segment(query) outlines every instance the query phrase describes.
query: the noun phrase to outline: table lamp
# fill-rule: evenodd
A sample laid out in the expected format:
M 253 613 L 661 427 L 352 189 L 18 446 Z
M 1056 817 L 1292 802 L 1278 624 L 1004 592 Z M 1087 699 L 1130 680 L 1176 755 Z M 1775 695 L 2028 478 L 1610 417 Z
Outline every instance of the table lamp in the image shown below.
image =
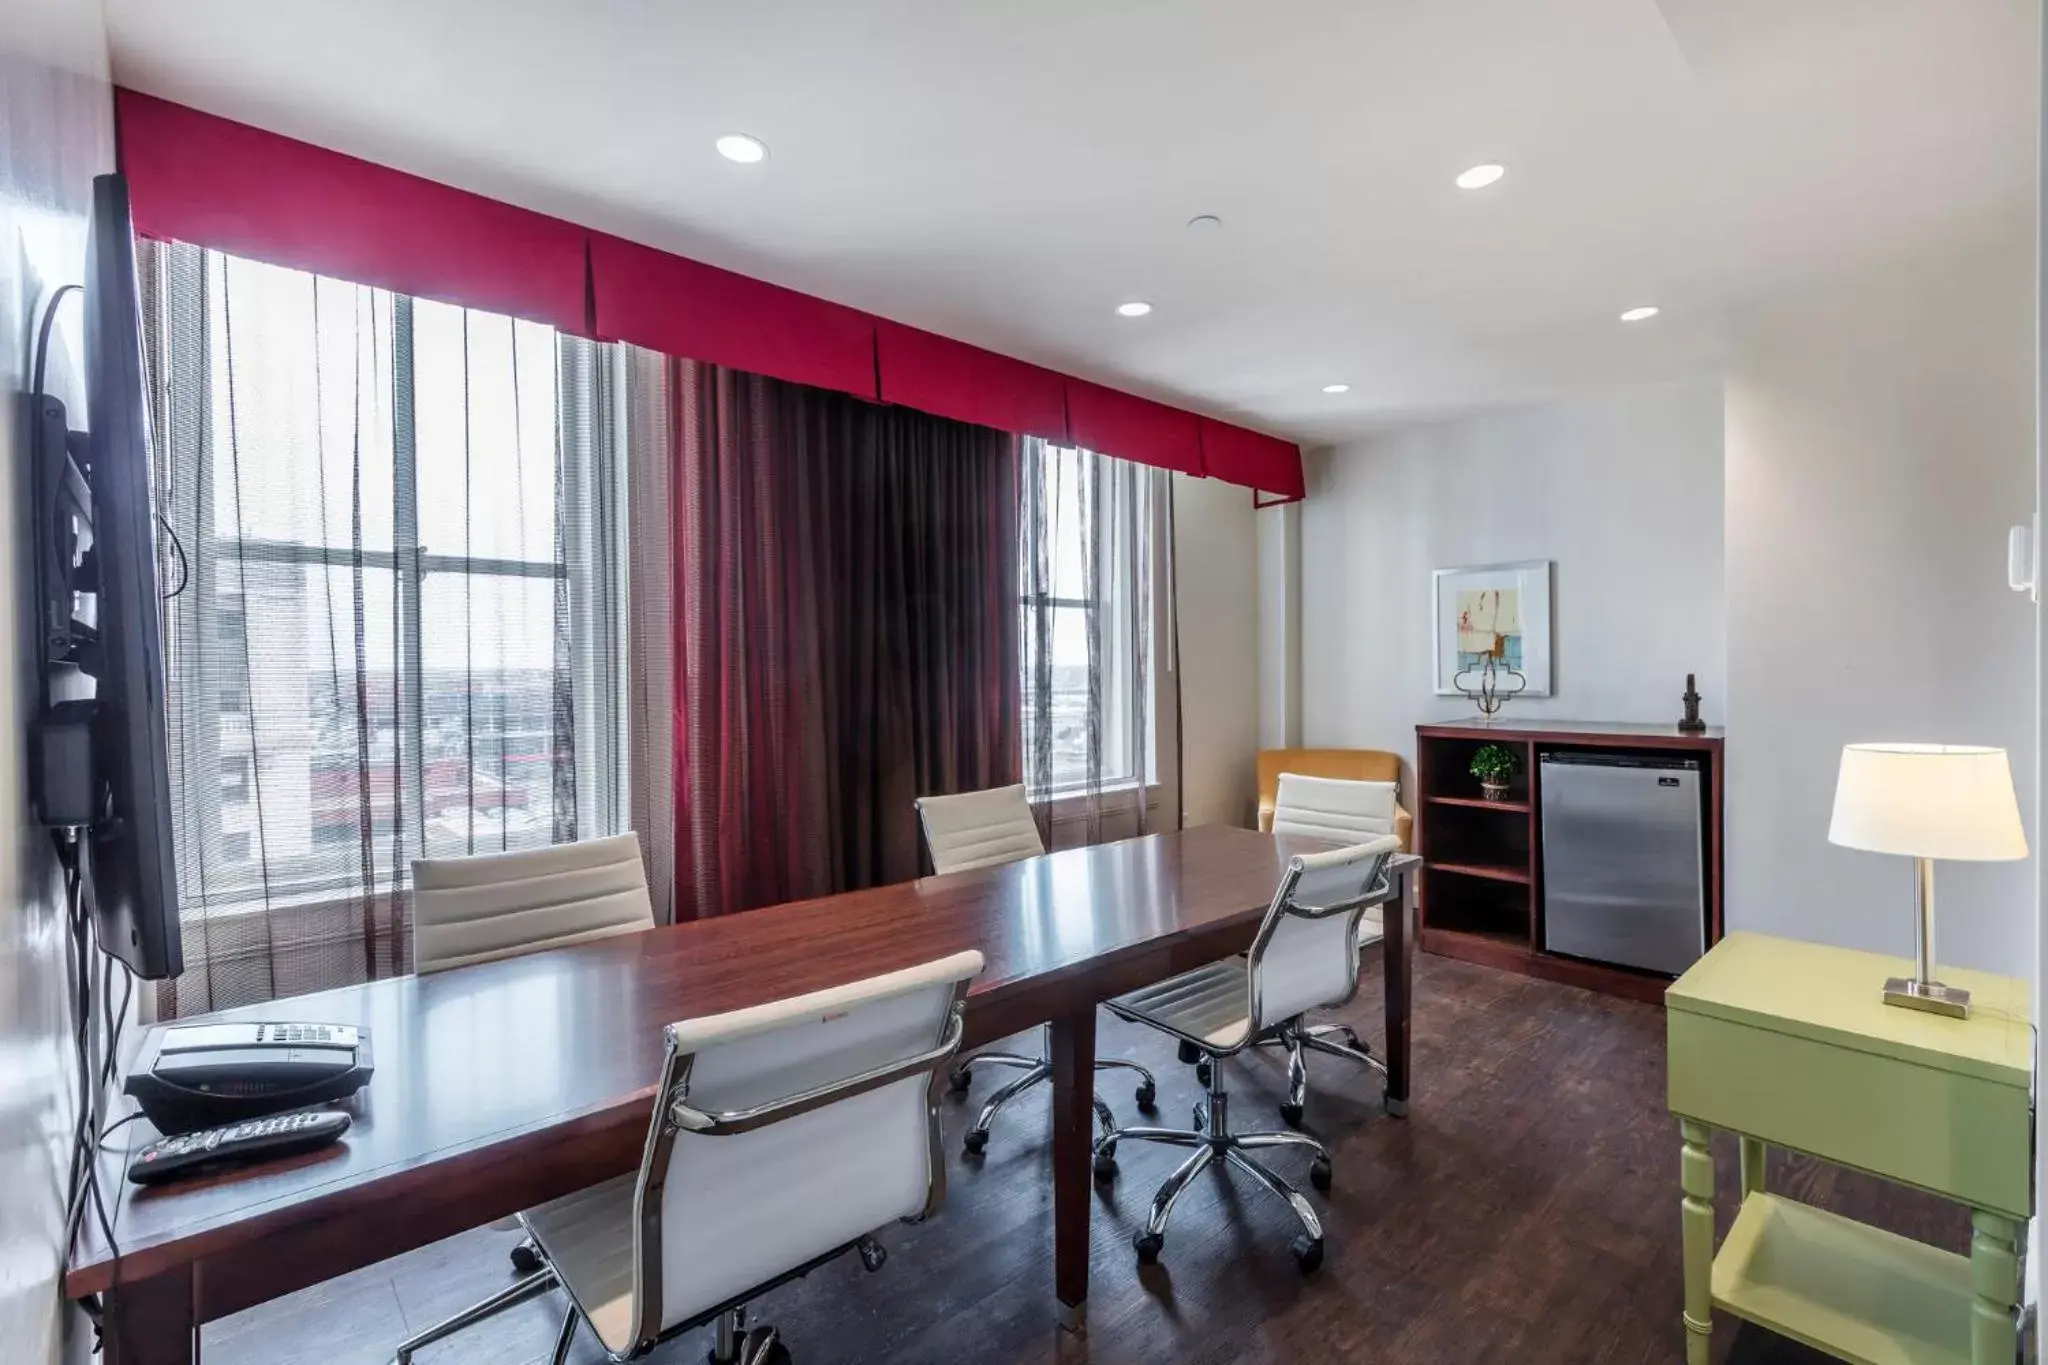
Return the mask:
M 1887 743 L 1850 744 L 1843 748 L 1829 834 L 1830 842 L 1846 847 L 1907 856 L 1916 859 L 1915 977 L 1887 979 L 1882 993 L 1885 1003 L 1959 1018 L 1969 1016 L 1969 992 L 1934 980 L 1933 859 L 1992 861 L 2024 859 L 2028 851 L 2006 752 L 2000 748 Z

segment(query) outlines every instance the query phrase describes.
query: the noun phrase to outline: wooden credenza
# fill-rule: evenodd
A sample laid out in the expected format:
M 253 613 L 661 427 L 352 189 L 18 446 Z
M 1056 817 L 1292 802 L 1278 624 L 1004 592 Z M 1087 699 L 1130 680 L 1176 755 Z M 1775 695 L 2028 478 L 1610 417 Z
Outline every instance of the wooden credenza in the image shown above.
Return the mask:
M 1682 756 L 1701 763 L 1706 847 L 1705 941 L 1710 948 L 1722 935 L 1722 822 L 1725 758 L 1724 732 L 1680 733 L 1675 727 L 1602 723 L 1498 721 L 1494 724 L 1460 723 L 1418 725 L 1416 746 L 1417 794 L 1415 851 L 1423 858 L 1419 885 L 1420 947 L 1425 951 L 1657 1003 L 1672 977 L 1544 952 L 1540 755 L 1555 750 L 1611 750 L 1648 756 Z M 1474 752 L 1492 742 L 1515 748 L 1523 761 L 1504 801 L 1488 802 L 1468 770 Z

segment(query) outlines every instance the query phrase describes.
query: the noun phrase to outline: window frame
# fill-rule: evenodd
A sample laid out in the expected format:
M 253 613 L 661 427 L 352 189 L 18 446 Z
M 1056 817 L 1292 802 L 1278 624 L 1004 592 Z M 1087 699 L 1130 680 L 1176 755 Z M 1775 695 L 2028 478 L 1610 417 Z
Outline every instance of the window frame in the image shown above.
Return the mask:
M 1145 574 L 1157 574 L 1146 548 L 1155 537 L 1136 533 L 1141 523 L 1155 529 L 1159 498 L 1149 470 L 1111 479 L 1097 462 L 1110 458 L 1082 447 L 1045 440 L 1043 458 L 1052 458 L 1056 452 L 1077 451 L 1098 483 L 1097 497 L 1107 490 L 1111 505 L 1106 517 L 1120 527 L 1105 575 L 1096 573 L 1093 597 L 1018 591 L 1019 667 L 1023 680 L 1027 799 L 1056 809 L 1088 794 L 1086 778 L 1040 788 L 1031 785 L 1029 767 L 1029 653 L 1034 613 L 1076 608 L 1099 620 L 1106 612 L 1111 619 L 1100 629 L 1105 638 L 1119 638 L 1133 632 Z M 1130 667 L 1130 649 L 1110 649 L 1103 684 L 1103 770 L 1098 793 L 1137 793 L 1137 800 L 1154 803 L 1159 785 L 1157 681 L 1161 674 L 1157 612 L 1147 637 L 1144 676 L 1156 694 L 1145 704 L 1146 734 L 1130 735 L 1131 695 L 1139 684 Z M 1019 516 L 1020 529 L 1030 520 Z

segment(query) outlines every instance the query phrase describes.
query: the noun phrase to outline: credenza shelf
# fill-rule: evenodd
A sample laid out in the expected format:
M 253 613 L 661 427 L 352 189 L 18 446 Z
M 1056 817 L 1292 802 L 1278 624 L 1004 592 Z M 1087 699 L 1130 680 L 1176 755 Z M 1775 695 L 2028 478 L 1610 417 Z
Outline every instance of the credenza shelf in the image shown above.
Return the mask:
M 1523 884 L 1528 884 L 1532 878 L 1526 869 L 1520 868 L 1442 861 L 1431 862 L 1425 858 L 1425 867 L 1438 872 Z
M 1512 813 L 1528 814 L 1532 808 L 1527 801 L 1499 800 L 1442 795 L 1436 795 L 1426 798 L 1429 804 L 1488 810 Z

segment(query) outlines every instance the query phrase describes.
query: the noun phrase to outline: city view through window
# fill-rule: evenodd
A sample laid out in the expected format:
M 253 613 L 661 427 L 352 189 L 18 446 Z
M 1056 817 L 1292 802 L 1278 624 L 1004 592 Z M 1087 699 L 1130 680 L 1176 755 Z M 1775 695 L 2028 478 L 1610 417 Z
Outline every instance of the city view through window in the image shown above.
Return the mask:
M 190 903 L 228 909 L 391 886 L 412 859 L 541 846 L 574 836 L 576 819 L 571 559 L 559 521 L 566 479 L 556 334 L 550 329 L 208 253 L 194 281 L 170 274 L 168 362 L 202 366 L 208 399 L 201 414 L 172 414 L 173 520 L 194 556 L 188 590 L 166 605 L 174 767 L 179 769 L 180 868 Z M 210 766 L 218 781 L 194 782 Z
M 1088 785 L 1093 751 L 1102 786 L 1124 785 L 1148 776 L 1150 727 L 1138 722 L 1135 692 L 1142 669 L 1137 661 L 1147 642 L 1136 632 L 1141 606 L 1138 526 L 1148 513 L 1141 481 L 1127 472 L 1112 474 L 1103 458 L 1075 449 L 1040 443 L 1025 458 L 1037 464 L 1024 485 L 1037 506 L 1024 508 L 1020 579 L 1025 753 L 1028 774 L 1042 711 L 1033 701 L 1042 629 L 1049 661 L 1049 693 L 1042 720 L 1050 732 L 1050 794 L 1079 790 Z M 1033 561 L 1044 546 L 1044 578 Z

